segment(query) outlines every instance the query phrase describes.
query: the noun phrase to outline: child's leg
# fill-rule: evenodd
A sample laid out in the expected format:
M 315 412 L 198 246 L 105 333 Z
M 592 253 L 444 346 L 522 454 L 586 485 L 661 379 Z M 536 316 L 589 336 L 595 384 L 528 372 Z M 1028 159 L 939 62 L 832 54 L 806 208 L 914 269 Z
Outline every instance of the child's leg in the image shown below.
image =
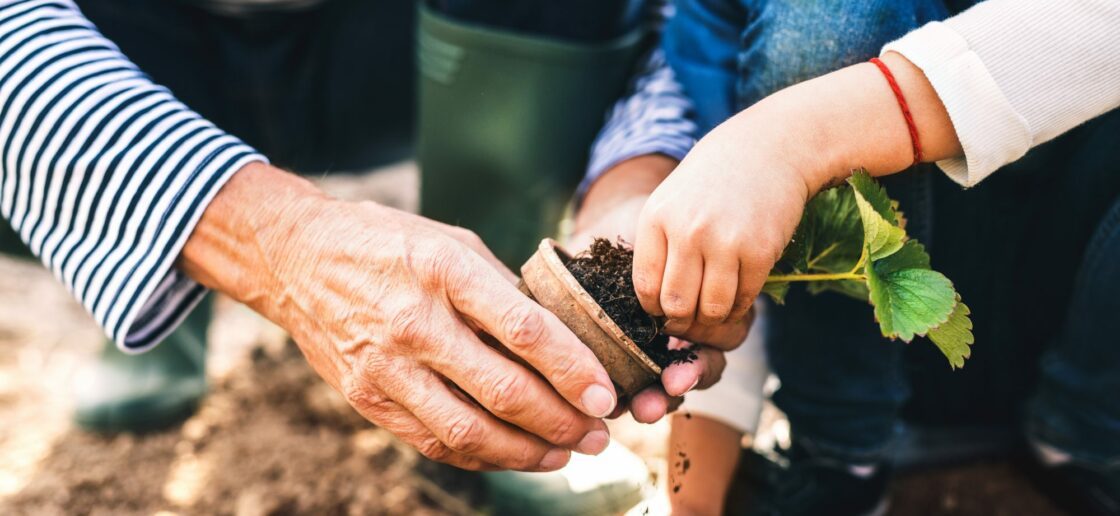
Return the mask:
M 674 415 L 671 420 L 670 445 L 668 450 L 669 476 L 668 480 L 669 498 L 674 514 L 703 515 L 724 514 L 724 502 L 741 454 L 742 431 L 720 421 L 703 415 L 682 412 Z
M 755 320 L 750 334 L 741 346 L 725 354 L 727 360 L 721 381 L 708 389 L 689 393 L 676 415 L 672 418 L 668 455 L 669 464 L 668 495 L 675 514 L 723 514 L 725 499 L 741 454 L 741 441 L 744 434 L 755 434 L 764 402 L 764 385 L 770 374 L 763 344 L 769 327 L 768 315 L 770 307 L 757 306 Z

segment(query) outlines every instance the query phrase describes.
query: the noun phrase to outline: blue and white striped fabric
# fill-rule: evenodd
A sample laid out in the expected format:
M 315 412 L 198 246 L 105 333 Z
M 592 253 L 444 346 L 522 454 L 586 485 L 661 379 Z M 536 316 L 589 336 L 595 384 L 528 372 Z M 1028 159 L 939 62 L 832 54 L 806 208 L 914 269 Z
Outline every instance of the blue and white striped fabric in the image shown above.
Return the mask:
M 0 211 L 34 253 L 57 276 L 123 350 L 137 353 L 154 345 L 170 332 L 200 299 L 206 290 L 174 268 L 174 261 L 208 203 L 231 175 L 245 164 L 265 158 L 178 102 L 166 88 L 156 85 L 88 22 L 70 0 L 0 1 Z
M 662 154 L 678 160 L 682 159 L 696 142 L 698 127 L 692 118 L 693 107 L 660 48 L 655 46 L 647 55 L 636 72 L 626 94 L 612 108 L 603 127 L 592 146 L 588 168 L 577 192 L 577 202 L 595 180 L 612 167 L 628 159 L 649 154 Z M 656 24 L 673 15 L 671 6 L 654 5 Z

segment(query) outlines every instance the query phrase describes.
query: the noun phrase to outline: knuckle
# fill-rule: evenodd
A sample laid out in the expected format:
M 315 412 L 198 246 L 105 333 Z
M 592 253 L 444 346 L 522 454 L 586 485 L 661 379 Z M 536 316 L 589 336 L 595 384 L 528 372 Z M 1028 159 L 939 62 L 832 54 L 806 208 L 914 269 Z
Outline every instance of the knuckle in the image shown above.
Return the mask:
M 778 261 L 790 240 L 790 236 L 779 234 L 776 232 L 764 232 L 757 236 L 757 240 L 751 242 L 749 246 L 750 251 L 748 257 L 752 263 L 769 266 Z M 741 247 L 745 247 L 748 244 L 744 243 Z
M 393 402 L 386 397 L 373 391 L 361 377 L 349 377 L 341 382 L 340 390 L 345 400 L 361 414 L 367 416 L 376 415 L 384 412 L 392 406 Z
M 700 307 L 698 317 L 702 322 L 709 323 L 719 322 L 725 320 L 731 312 L 731 305 L 727 303 L 717 302 L 703 303 Z
M 507 339 L 506 345 L 520 349 L 531 349 L 541 343 L 544 337 L 544 322 L 540 311 L 526 302 L 518 302 L 508 309 L 503 317 L 502 326 Z
M 496 416 L 504 420 L 508 420 L 519 415 L 523 408 L 523 403 L 527 390 L 526 380 L 520 374 L 510 374 L 499 378 L 488 386 L 486 390 L 486 398 L 489 403 L 489 409 Z
M 428 321 L 429 307 L 424 303 L 416 300 L 403 303 L 395 312 L 390 320 L 389 330 L 390 338 L 397 343 L 411 343 L 420 340 L 425 334 L 425 328 Z
M 716 226 L 713 222 L 702 216 L 692 217 L 682 224 L 682 236 L 690 236 L 694 238 L 706 240 L 716 235 L 719 232 L 713 231 Z
M 472 415 L 463 415 L 454 419 L 448 429 L 446 445 L 453 450 L 466 454 L 471 454 L 480 448 L 482 443 L 482 435 L 483 431 L 480 419 Z
M 660 303 L 665 315 L 671 318 L 680 319 L 687 319 L 692 317 L 693 313 L 692 308 L 684 297 L 677 293 L 670 291 L 662 292 Z
M 739 233 L 726 231 L 721 231 L 709 236 L 709 241 L 712 247 L 719 252 L 733 252 L 745 245 Z
M 415 244 L 416 248 L 413 253 L 417 264 L 416 271 L 422 286 L 428 290 L 432 290 L 444 287 L 446 282 L 457 277 L 452 273 L 456 271 L 461 261 L 461 245 L 454 240 L 454 238 L 443 237 L 429 240 Z
M 658 286 L 649 275 L 643 272 L 636 272 L 634 276 L 634 285 L 636 293 L 640 296 L 647 298 L 656 298 L 658 295 L 659 284 Z
M 670 233 L 670 241 L 676 241 L 681 243 L 685 247 L 693 247 L 706 241 L 708 232 L 707 226 L 700 222 L 692 222 L 682 226 L 684 227 L 674 228 Z
M 446 277 L 450 271 L 454 269 L 455 265 L 458 260 L 458 254 L 452 249 L 450 245 L 437 245 L 428 255 L 426 259 L 426 264 L 429 272 L 432 272 L 435 277 L 442 278 Z
M 553 365 L 549 375 L 549 379 L 552 384 L 558 388 L 573 385 L 584 371 L 580 361 L 570 354 L 566 354 Z
M 457 227 L 456 236 L 457 234 L 457 239 L 466 244 L 473 247 L 479 247 L 483 245 L 483 241 L 479 235 L 472 230 L 462 227 Z
M 551 443 L 564 446 L 576 444 L 582 436 L 578 431 L 582 426 L 576 418 L 570 415 L 563 415 L 551 428 L 548 436 L 545 436 Z
M 416 445 L 417 451 L 427 458 L 439 462 L 446 462 L 453 454 L 451 449 L 434 437 L 428 437 Z

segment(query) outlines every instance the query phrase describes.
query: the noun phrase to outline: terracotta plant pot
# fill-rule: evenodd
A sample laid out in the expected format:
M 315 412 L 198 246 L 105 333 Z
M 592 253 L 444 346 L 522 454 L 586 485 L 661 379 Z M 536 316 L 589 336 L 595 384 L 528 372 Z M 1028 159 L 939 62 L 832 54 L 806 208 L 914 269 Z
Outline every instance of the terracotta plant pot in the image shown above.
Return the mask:
M 586 345 L 591 349 L 620 390 L 620 394 L 631 395 L 660 379 L 661 370 L 622 330 L 581 286 L 564 264 L 572 257 L 557 247 L 556 241 L 545 239 L 539 244 L 537 251 L 521 266 L 522 280 L 519 288 L 545 308 L 552 312 Z

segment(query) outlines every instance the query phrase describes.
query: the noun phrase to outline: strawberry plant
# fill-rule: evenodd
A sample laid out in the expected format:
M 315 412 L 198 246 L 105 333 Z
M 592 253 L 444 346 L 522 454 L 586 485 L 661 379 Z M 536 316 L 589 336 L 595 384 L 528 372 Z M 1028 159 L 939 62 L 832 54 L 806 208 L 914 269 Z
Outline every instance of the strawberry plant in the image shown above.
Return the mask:
M 953 368 L 962 367 L 970 354 L 970 346 L 974 341 L 968 307 L 964 304 L 948 278 L 930 268 L 930 259 L 921 243 L 909 238 L 905 230 L 905 221 L 896 201 L 889 198 L 885 190 L 863 170 L 858 170 L 844 185 L 823 191 L 807 204 L 802 220 L 792 240 L 768 278 L 763 291 L 780 304 L 792 283 L 804 283 L 810 293 L 833 291 L 871 303 L 883 336 L 909 342 L 916 336 L 926 336 L 941 350 Z

